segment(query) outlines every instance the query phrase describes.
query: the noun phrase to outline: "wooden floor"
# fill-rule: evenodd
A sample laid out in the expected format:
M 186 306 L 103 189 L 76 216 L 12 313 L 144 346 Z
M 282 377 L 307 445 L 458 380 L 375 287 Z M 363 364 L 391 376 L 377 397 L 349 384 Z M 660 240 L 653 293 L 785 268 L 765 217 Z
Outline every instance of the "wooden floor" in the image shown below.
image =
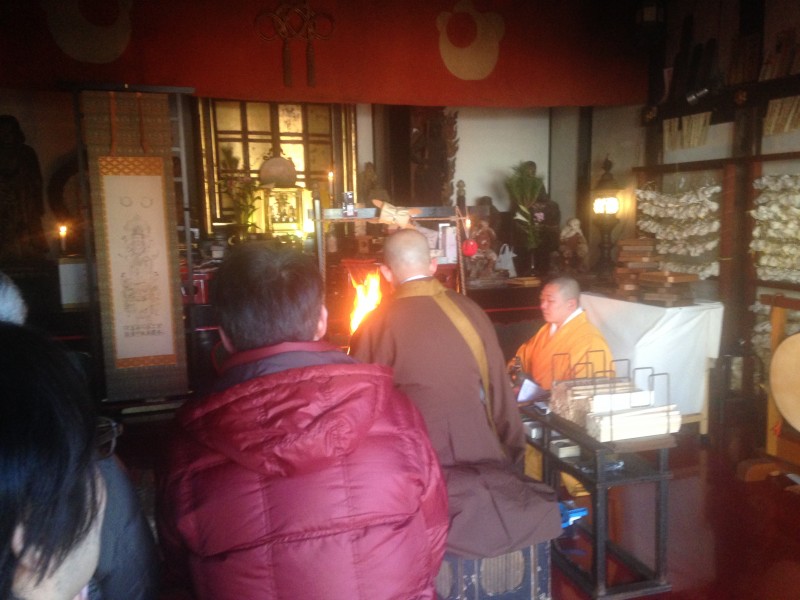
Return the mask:
M 683 600 L 707 599 L 722 600 L 742 599 L 765 600 L 800 599 L 800 490 L 786 474 L 800 469 L 761 460 L 764 432 L 759 409 L 753 401 L 735 400 L 716 408 L 708 438 L 701 438 L 694 427 L 683 428 L 678 437 L 678 447 L 670 452 L 670 467 L 673 477 L 669 484 L 668 577 L 673 591 L 649 596 L 656 599 Z M 653 536 L 653 490 L 644 485 L 617 489 L 611 517 L 611 535 L 627 549 L 634 549 L 652 558 Z M 553 569 L 553 600 L 586 599 L 557 569 Z M 755 461 L 757 465 L 766 464 L 771 475 L 758 482 L 746 482 L 736 474 Z M 610 565 L 609 578 L 616 577 L 615 565 Z
M 746 482 L 737 476 L 737 468 L 745 461 L 759 457 L 759 448 L 763 447 L 763 426 L 759 416 L 763 411 L 751 401 L 738 400 L 725 403 L 722 415 L 715 409 L 708 437 L 701 439 L 695 426 L 686 426 L 678 436 L 678 446 L 670 453 L 670 467 L 673 477 L 669 485 L 668 576 L 673 591 L 648 597 L 673 600 L 715 599 L 800 600 L 800 495 L 786 474 L 792 470 L 786 466 L 760 482 Z M 644 485 L 619 489 L 615 496 L 611 527 L 612 536 L 625 547 L 652 557 L 653 488 Z M 159 454 L 165 435 L 165 421 L 158 419 L 151 421 L 140 419 L 126 424 L 126 432 L 120 439 L 119 452 L 124 461 L 131 465 L 134 473 L 146 474 Z M 585 598 L 557 569 L 553 568 L 553 600 L 581 600 Z M 613 579 L 619 575 L 612 564 L 608 576 Z

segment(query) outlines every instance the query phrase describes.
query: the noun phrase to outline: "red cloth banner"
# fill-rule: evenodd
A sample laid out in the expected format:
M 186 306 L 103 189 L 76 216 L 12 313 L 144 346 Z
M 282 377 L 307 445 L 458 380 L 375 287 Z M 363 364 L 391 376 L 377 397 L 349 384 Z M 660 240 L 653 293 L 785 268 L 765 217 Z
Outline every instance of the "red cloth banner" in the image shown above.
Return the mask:
M 632 1 L 598 2 L 594 0 L 382 0 L 237 0 L 217 1 L 171 0 L 167 3 L 150 0 L 9 0 L 0 6 L 0 87 L 49 89 L 60 84 L 190 87 L 203 97 L 282 101 L 402 104 L 440 106 L 497 106 L 516 107 L 639 104 L 646 101 L 646 55 L 634 46 Z

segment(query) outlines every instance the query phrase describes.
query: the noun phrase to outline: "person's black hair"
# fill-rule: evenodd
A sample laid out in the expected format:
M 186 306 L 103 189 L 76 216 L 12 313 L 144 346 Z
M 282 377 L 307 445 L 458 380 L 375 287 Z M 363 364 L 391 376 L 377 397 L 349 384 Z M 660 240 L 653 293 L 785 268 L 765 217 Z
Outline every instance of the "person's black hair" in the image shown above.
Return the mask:
M 323 302 L 323 281 L 313 258 L 294 250 L 272 247 L 265 243 L 249 242 L 235 247 L 220 267 L 214 279 L 214 301 L 221 326 L 238 352 L 288 341 L 311 341 L 315 336 Z
M 2 544 L 0 551 L 0 598 L 10 598 L 15 573 L 21 556 L 29 552 L 36 560 L 35 566 L 39 581 L 66 558 L 72 548 L 86 536 L 98 515 L 98 494 L 94 457 L 96 417 L 83 377 L 60 346 L 32 329 L 8 323 L 0 323 L 0 458 L 0 533 Z M 17 554 L 12 547 L 12 539 L 17 525 L 24 527 L 23 551 Z

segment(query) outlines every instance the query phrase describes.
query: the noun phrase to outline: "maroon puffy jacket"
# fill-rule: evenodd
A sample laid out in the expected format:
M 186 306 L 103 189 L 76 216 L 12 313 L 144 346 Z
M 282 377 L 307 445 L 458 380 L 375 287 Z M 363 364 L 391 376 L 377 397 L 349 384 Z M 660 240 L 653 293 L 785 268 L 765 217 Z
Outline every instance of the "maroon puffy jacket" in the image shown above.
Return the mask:
M 291 369 L 245 381 L 201 401 L 185 405 L 178 413 L 176 434 L 166 461 L 166 475 L 160 483 L 159 531 L 170 579 L 192 587 L 197 598 L 220 600 L 264 599 L 401 600 L 434 598 L 433 582 L 443 555 L 448 524 L 447 497 L 443 479 L 419 412 L 406 397 L 394 388 L 390 369 L 371 364 L 331 364 Z

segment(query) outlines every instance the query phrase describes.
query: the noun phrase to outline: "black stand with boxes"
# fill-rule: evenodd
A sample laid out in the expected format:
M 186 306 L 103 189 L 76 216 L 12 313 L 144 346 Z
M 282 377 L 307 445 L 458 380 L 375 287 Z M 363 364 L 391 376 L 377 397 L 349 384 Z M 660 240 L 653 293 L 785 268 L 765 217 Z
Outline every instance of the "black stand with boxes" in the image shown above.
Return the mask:
M 668 591 L 672 588 L 667 581 L 667 513 L 668 481 L 671 476 L 668 469 L 668 450 L 676 445 L 673 435 L 660 435 L 601 443 L 576 424 L 553 413 L 546 414 L 533 406 L 524 406 L 521 411 L 528 433 L 528 443 L 542 454 L 543 481 L 558 489 L 561 473 L 567 473 L 579 481 L 591 495 L 591 518 L 577 521 L 574 526 L 581 538 L 588 540 L 591 552 L 591 567 L 587 569 L 580 565 L 575 553 L 562 549 L 557 540 L 553 543 L 552 554 L 553 563 L 592 598 L 633 598 Z M 655 483 L 655 564 L 651 567 L 609 538 L 609 490 L 613 487 L 641 483 Z M 624 567 L 636 581 L 611 585 L 608 575 L 608 560 L 613 560 Z M 655 452 L 655 465 L 642 455 Z M 565 451 L 565 447 L 578 449 L 573 452 Z M 583 524 L 590 520 L 589 527 Z

